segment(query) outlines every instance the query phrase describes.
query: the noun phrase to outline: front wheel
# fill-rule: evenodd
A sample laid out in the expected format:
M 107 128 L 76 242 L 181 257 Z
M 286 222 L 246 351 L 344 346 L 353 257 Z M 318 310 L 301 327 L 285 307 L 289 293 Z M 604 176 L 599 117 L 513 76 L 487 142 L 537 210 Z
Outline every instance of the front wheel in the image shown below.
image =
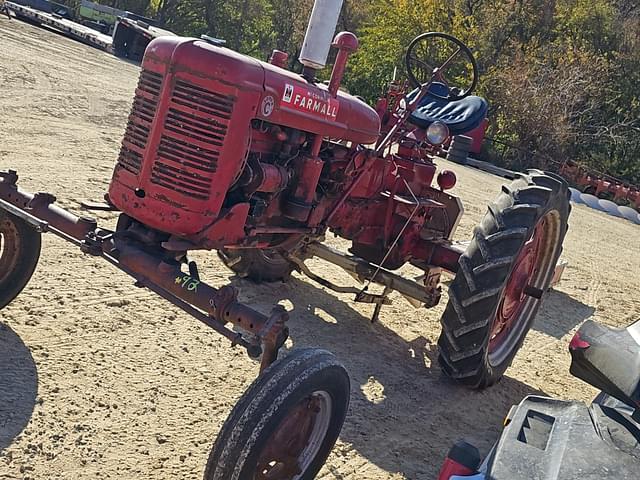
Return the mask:
M 350 383 L 346 370 L 330 352 L 318 349 L 302 349 L 294 351 L 268 368 L 254 382 L 240 399 L 223 426 L 210 455 L 204 475 L 204 480 L 310 480 L 314 478 L 325 462 L 338 437 L 344 422 L 349 403 Z
M 266 250 L 267 249 L 246 248 L 248 249 L 224 250 L 218 251 L 218 255 L 226 266 L 242 278 L 246 278 L 258 283 L 265 282 L 287 281 L 295 266 L 276 250 L 272 249 Z
M 442 330 L 439 340 L 439 360 L 445 374 L 473 388 L 484 388 L 497 382 L 511 363 L 529 331 L 544 294 L 548 290 L 561 252 L 570 210 L 568 185 L 560 177 L 532 169 L 503 188 L 479 226 L 475 230 L 471 243 L 459 260 L 457 273 L 449 289 L 449 301 L 441 318 Z
M 23 289 L 33 275 L 39 259 L 41 248 L 41 234 L 28 225 L 25 221 L 13 215 L 0 211 L 0 310 L 9 304 Z

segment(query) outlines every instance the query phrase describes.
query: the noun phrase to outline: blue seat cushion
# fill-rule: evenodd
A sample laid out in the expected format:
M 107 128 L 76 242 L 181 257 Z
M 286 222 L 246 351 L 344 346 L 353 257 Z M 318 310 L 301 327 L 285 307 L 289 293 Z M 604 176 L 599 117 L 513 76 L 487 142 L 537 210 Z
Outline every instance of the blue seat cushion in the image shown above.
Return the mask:
M 486 100 L 477 96 L 468 96 L 460 100 L 454 101 L 450 101 L 431 96 L 427 93 L 408 120 L 415 125 L 422 128 L 428 128 L 434 121 L 439 121 L 445 124 L 448 128 L 451 135 L 456 135 L 463 134 L 477 127 L 483 120 L 486 116 L 488 111 L 488 104 Z M 409 100 L 418 93 L 416 89 L 407 96 Z M 431 90 L 440 89 L 440 85 L 434 85 Z M 445 92 L 437 91 L 437 94 L 446 94 Z

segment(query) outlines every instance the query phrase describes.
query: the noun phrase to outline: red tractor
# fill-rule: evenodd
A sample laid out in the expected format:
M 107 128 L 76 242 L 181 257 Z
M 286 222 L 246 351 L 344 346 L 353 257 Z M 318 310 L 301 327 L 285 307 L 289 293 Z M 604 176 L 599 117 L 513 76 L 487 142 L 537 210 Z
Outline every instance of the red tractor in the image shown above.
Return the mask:
M 101 257 L 133 277 L 137 286 L 150 289 L 246 349 L 251 357 L 261 358 L 261 374 L 237 404 L 216 442 L 204 477 L 208 479 L 308 479 L 317 473 L 339 434 L 348 406 L 349 380 L 343 367 L 327 352 L 311 349 L 296 351 L 276 363 L 278 351 L 287 338 L 287 313 L 279 305 L 267 316 L 237 301 L 235 287 L 211 288 L 200 277 L 197 266 L 187 255 L 194 250 L 216 250 L 227 266 L 241 276 L 258 281 L 284 280 L 297 269 L 328 288 L 355 294 L 355 301 L 375 304 L 374 318 L 395 289 L 417 306 L 434 307 L 441 298 L 441 272 L 455 274 L 442 320 L 439 360 L 445 374 L 470 387 L 481 388 L 497 383 L 521 346 L 553 276 L 567 228 L 569 206 L 567 185 L 560 177 L 535 170 L 522 175 L 499 193 L 466 248 L 451 241 L 463 211 L 460 199 L 446 192 L 457 181 L 452 171 L 437 171 L 432 153 L 450 136 L 473 129 L 486 117 L 487 103 L 471 94 L 477 80 L 477 66 L 469 49 L 456 38 L 440 33 L 421 34 L 407 47 L 406 66 L 411 89 L 395 83 L 376 109 L 339 89 L 348 56 L 359 46 L 354 34 L 338 33 L 332 45 L 338 50 L 329 84 L 316 81 L 316 71 L 325 64 L 342 1 L 319 0 L 314 7 L 301 55 L 302 75 L 286 70 L 286 53 L 275 51 L 268 63 L 236 53 L 209 39 L 166 37 L 154 40 L 147 48 L 119 156 L 104 205 L 93 207 L 121 212 L 115 231 L 99 227 L 93 218 L 78 217 L 57 206 L 52 194 L 20 191 L 16 171 L 0 172 L 0 309 L 12 301 L 29 281 L 40 255 L 40 232 L 51 232 L 77 245 L 84 253 Z M 311 272 L 304 262 L 314 256 L 338 265 L 363 283 L 361 287 L 335 285 Z M 351 241 L 350 255 L 322 244 L 327 231 Z M 425 272 L 417 282 L 394 271 L 409 263 Z M 371 283 L 383 286 L 378 294 L 368 290 Z

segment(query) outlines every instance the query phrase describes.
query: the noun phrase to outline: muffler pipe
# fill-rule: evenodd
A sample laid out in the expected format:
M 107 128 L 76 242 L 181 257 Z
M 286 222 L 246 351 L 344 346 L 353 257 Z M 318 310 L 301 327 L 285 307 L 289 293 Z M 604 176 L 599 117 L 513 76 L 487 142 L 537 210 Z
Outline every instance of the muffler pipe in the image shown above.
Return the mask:
M 333 39 L 343 2 L 343 0 L 316 0 L 314 4 L 299 57 L 299 61 L 305 66 L 305 77 L 315 77 L 315 71 L 324 68 L 326 64 L 329 51 Z

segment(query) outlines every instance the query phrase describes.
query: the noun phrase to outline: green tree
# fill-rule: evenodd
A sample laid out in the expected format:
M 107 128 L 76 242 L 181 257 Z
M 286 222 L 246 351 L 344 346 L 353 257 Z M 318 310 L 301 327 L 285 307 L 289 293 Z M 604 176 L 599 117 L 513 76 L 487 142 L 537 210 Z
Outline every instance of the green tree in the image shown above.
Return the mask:
M 487 159 L 521 168 L 537 165 L 551 167 L 555 161 L 573 160 L 640 183 L 640 174 L 640 4 L 634 0 L 423 0 L 345 0 L 337 30 L 352 30 L 360 37 L 360 48 L 350 59 L 345 80 L 348 89 L 372 102 L 382 93 L 396 71 L 398 78 L 405 75 L 403 59 L 407 45 L 418 34 L 428 31 L 443 31 L 457 36 L 472 48 L 479 63 L 480 79 L 477 92 L 489 101 L 490 137 L 496 140 L 495 144 L 487 143 Z M 226 40 L 230 48 L 265 60 L 274 47 L 290 53 L 290 67 L 295 69 L 313 0 L 103 0 L 108 5 L 116 1 L 137 13 L 157 16 L 164 27 L 183 35 L 196 36 L 206 33 Z M 502 159 L 501 151 L 503 142 L 513 146 Z M 331 71 L 328 67 L 319 75 L 325 79 Z

